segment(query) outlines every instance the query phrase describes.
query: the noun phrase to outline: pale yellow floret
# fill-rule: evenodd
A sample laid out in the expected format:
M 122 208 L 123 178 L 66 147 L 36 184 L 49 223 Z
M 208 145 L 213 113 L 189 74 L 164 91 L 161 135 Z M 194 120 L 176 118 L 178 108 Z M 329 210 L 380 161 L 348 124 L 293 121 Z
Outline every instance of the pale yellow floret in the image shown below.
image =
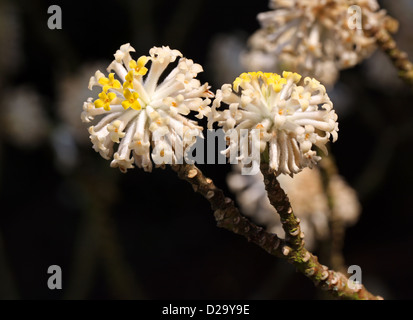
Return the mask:
M 128 109 L 129 107 L 135 110 L 141 110 L 141 106 L 138 100 L 139 96 L 140 95 L 136 92 L 132 92 L 128 89 L 125 89 L 123 93 L 126 100 L 122 101 L 122 105 L 124 109 Z
M 301 79 L 303 77 L 299 74 L 294 72 L 295 73 L 291 72 L 285 71 L 283 73 L 283 77 L 286 79 L 290 79 L 292 78 L 294 83 L 298 83 Z
M 106 111 L 109 111 L 110 109 L 110 103 L 116 98 L 116 94 L 112 92 L 107 93 L 103 91 L 98 95 L 99 97 L 100 98 L 94 101 L 95 108 L 99 108 L 103 107 Z
M 278 93 L 279 92 L 280 92 L 283 87 L 283 85 L 287 83 L 286 79 L 275 73 L 266 73 L 263 75 L 263 79 L 265 83 L 269 86 L 271 86 L 274 91 Z
M 103 86 L 103 91 L 106 92 L 110 89 L 117 89 L 121 88 L 121 85 L 119 81 L 115 79 L 114 78 L 114 73 L 110 73 L 108 76 L 108 78 L 104 77 L 99 78 L 98 82 Z
M 233 83 L 233 85 L 234 91 L 238 92 L 239 88 L 239 86 L 243 84 L 251 81 L 251 76 L 249 75 L 253 73 L 243 73 L 238 77 L 237 77 Z
M 283 77 L 275 73 L 264 73 L 260 71 L 254 72 L 243 73 L 238 77 L 237 77 L 233 83 L 234 92 L 238 92 L 240 86 L 242 87 L 246 83 L 253 81 L 259 81 L 259 78 L 266 85 L 261 87 L 263 91 L 266 87 L 270 87 L 277 93 L 281 91 L 283 87 L 287 82 L 287 77 L 293 77 L 293 82 L 298 82 L 301 78 L 301 76 L 295 73 L 285 73 L 285 76 Z
M 129 71 L 125 77 L 125 81 L 123 85 L 124 90 L 125 89 L 129 89 L 127 88 L 133 89 L 133 85 L 134 71 L 132 70 L 130 71 Z
M 148 70 L 145 66 L 145 65 L 149 59 L 149 57 L 145 56 L 141 56 L 137 61 L 133 60 L 132 59 L 129 63 L 129 67 L 135 72 L 135 75 L 140 76 L 142 76 L 146 74 Z

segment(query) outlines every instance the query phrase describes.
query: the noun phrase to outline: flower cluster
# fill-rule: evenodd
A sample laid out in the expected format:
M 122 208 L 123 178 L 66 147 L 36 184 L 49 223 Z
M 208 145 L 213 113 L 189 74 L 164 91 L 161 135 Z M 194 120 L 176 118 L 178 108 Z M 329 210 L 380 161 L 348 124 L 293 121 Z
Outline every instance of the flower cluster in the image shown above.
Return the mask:
M 136 51 L 128 44 L 124 44 L 115 54 L 115 60 L 108 66 L 108 72 L 113 71 L 106 76 L 98 70 L 90 80 L 89 87 L 98 86 L 103 88 L 97 99 L 90 98 L 84 103 L 82 117 L 83 122 L 90 122 L 97 116 L 104 116 L 97 124 L 89 127 L 90 138 L 96 151 L 100 153 L 103 158 L 109 159 L 113 156 L 111 167 L 119 167 L 122 172 L 133 167 L 133 163 L 147 171 L 152 171 L 152 160 L 159 166 L 178 162 L 183 156 L 183 152 L 195 142 L 197 136 L 202 136 L 202 128 L 198 126 L 196 122 L 184 117 L 192 111 L 197 112 L 196 117 L 202 119 L 210 110 L 210 98 L 214 96 L 209 90 L 208 83 L 202 84 L 196 78 L 197 74 L 203 71 L 202 67 L 191 60 L 184 58 L 178 50 L 173 50 L 168 47 L 154 47 L 149 52 L 150 56 L 142 56 L 134 61 L 129 53 Z M 179 58 L 178 62 L 168 75 L 164 75 L 165 71 L 170 64 L 175 62 Z M 120 144 L 117 150 L 114 154 L 114 143 Z M 150 69 L 146 66 L 150 62 Z
M 303 81 L 303 86 L 297 84 L 301 81 L 301 76 L 296 73 L 284 72 L 282 76 L 273 73 L 253 72 L 242 74 L 234 81 L 233 85 L 225 84 L 217 92 L 209 118 L 208 125 L 210 129 L 216 121 L 226 133 L 248 129 L 251 136 L 253 131 L 259 130 L 259 141 L 250 138 L 250 149 L 259 148 L 260 153 L 268 151 L 270 168 L 275 171 L 277 175 L 282 174 L 292 175 L 299 172 L 305 167 L 311 167 L 321 159 L 313 149 L 315 145 L 327 154 L 326 144 L 331 136 L 334 142 L 337 138 L 338 125 L 336 112 L 332 109 L 332 103 L 326 93 L 325 87 L 316 80 L 307 77 Z M 230 155 L 232 148 L 231 144 L 239 143 L 230 139 L 229 146 L 225 151 L 226 155 Z M 220 111 L 221 102 L 230 106 L 227 110 Z
M 260 70 L 273 72 L 279 70 L 293 70 L 303 74 L 313 76 L 326 84 L 333 84 L 336 80 L 339 70 L 354 66 L 373 52 L 375 48 L 375 39 L 371 36 L 367 35 L 367 31 L 382 24 L 386 15 L 385 11 L 380 10 L 376 0 L 270 0 L 270 7 L 273 11 L 260 13 L 257 17 L 262 27 L 249 38 L 249 50 L 242 58 L 244 65 L 250 70 Z

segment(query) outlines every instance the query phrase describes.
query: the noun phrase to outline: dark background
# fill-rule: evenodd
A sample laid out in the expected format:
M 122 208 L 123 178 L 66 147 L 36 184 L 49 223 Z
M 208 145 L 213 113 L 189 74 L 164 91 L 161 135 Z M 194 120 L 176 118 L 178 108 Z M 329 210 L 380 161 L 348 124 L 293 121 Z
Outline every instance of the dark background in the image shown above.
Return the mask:
M 255 14 L 268 10 L 267 1 L 202 0 L 158 1 L 22 1 L 14 1 L 22 59 L 17 70 L 3 74 L 0 88 L 3 99 L 12 100 L 16 97 L 7 94 L 9 88 L 30 85 L 42 98 L 44 110 L 50 122 L 48 136 L 36 146 L 15 145 L 4 129 L 0 136 L 0 298 L 7 299 L 268 299 L 318 299 L 323 297 L 304 276 L 295 272 L 293 267 L 271 256 L 245 239 L 217 227 L 207 201 L 193 192 L 191 186 L 178 179 L 169 168 L 148 173 L 135 169 L 123 174 L 93 151 L 90 143 L 76 143 L 76 163 L 68 167 L 62 164 L 52 141 L 62 120 L 56 107 L 59 96 L 59 83 L 64 76 L 76 75 L 83 67 L 103 60 L 109 62 L 120 45 L 130 42 L 137 52 L 136 57 L 147 53 L 152 46 L 168 45 L 204 66 L 205 72 L 199 75 L 201 81 L 210 83 L 214 92 L 222 85 L 214 78 L 210 48 L 217 34 L 236 34 L 245 38 L 259 28 Z M 363 64 L 341 73 L 337 98 L 347 100 L 345 117 L 337 110 L 340 122 L 339 140 L 332 147 L 340 172 L 358 192 L 363 209 L 359 222 L 347 230 L 344 252 L 347 264 L 358 264 L 362 269 L 364 283 L 370 291 L 391 299 L 413 299 L 411 271 L 413 267 L 412 200 L 412 161 L 413 123 L 412 92 L 394 76 L 395 86 L 384 85 L 368 75 L 369 67 L 381 68 L 380 62 L 371 61 L 370 65 Z M 229 194 L 225 183 L 226 175 L 231 169 L 229 165 L 200 165 L 201 169 Z M 63 270 L 63 290 L 49 290 L 47 286 L 47 267 L 58 264 Z M 58 4 L 63 11 L 63 30 L 50 30 L 47 26 L 47 7 Z M 81 112 L 81 103 L 72 107 Z M 400 45 L 408 50 L 408 42 Z

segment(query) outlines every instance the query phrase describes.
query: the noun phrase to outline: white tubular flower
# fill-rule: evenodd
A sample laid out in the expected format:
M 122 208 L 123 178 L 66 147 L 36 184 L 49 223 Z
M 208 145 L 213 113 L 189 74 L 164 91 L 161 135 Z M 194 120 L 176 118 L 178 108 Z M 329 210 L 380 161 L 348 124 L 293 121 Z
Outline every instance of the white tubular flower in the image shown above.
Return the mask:
M 259 130 L 259 147 L 261 153 L 268 149 L 270 168 L 275 171 L 277 175 L 282 174 L 292 175 L 299 172 L 305 167 L 311 167 L 321 159 L 313 149 L 315 145 L 327 155 L 326 145 L 331 135 L 333 142 L 337 139 L 338 123 L 335 111 L 323 85 L 316 80 L 306 77 L 303 82 L 304 86 L 298 86 L 302 76 L 295 73 L 284 72 L 282 78 L 279 74 L 256 72 L 252 73 L 243 73 L 234 81 L 233 86 L 225 84 L 217 92 L 209 118 L 208 125 L 210 129 L 215 121 L 227 133 L 234 129 L 238 132 L 243 129 L 248 129 L 250 136 L 253 131 Z M 217 110 L 222 102 L 229 105 L 229 109 L 222 111 Z M 230 145 L 225 151 L 227 156 L 231 155 L 231 140 Z
M 195 78 L 199 72 L 203 71 L 202 67 L 191 60 L 184 58 L 178 50 L 173 50 L 168 47 L 155 47 L 150 50 L 150 56 L 142 56 L 136 61 L 132 59 L 130 52 L 136 51 L 128 44 L 124 44 L 115 54 L 115 60 L 108 66 L 108 72 L 113 71 L 107 77 L 98 70 L 90 80 L 89 87 L 102 86 L 102 91 L 97 99 L 89 98 L 84 104 L 81 118 L 85 122 L 90 122 L 96 116 L 103 115 L 100 121 L 95 125 L 89 127 L 90 138 L 93 144 L 93 148 L 105 159 L 109 159 L 113 156 L 111 167 L 119 167 L 123 173 L 135 164 L 146 171 L 152 171 L 152 159 L 158 167 L 167 164 L 178 163 L 182 162 L 183 152 L 195 142 L 197 136 L 202 136 L 202 128 L 194 121 L 185 118 L 191 111 L 199 112 L 195 116 L 201 120 L 210 110 L 210 98 L 214 96 L 209 90 L 208 83 L 202 84 Z M 177 65 L 160 81 L 167 67 L 179 58 Z M 120 144 L 117 150 L 114 154 L 114 143 Z M 150 61 L 150 70 L 145 66 Z M 116 74 L 120 80 L 115 79 Z
M 302 74 L 313 76 L 322 81 L 327 85 L 332 85 L 336 80 L 339 70 L 351 67 L 357 64 L 372 53 L 376 47 L 374 38 L 367 35 L 367 31 L 382 24 L 386 15 L 384 10 L 379 10 L 379 6 L 376 0 L 270 0 L 270 8 L 275 10 L 258 14 L 258 19 L 262 27 L 249 38 L 249 51 L 243 56 L 242 60 L 247 69 L 275 72 L 279 69 L 293 70 Z

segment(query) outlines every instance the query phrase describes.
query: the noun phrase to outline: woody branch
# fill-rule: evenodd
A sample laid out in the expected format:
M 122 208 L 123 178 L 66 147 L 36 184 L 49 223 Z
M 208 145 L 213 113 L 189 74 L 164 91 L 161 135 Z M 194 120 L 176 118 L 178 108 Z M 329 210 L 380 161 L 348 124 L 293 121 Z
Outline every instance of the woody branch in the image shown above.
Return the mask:
M 232 199 L 225 196 L 222 190 L 216 187 L 211 179 L 207 178 L 196 166 L 187 164 L 173 165 L 172 169 L 177 173 L 179 178 L 189 182 L 195 191 L 203 195 L 210 203 L 218 226 L 243 236 L 248 240 L 256 244 L 274 256 L 285 259 L 313 282 L 315 286 L 327 291 L 333 296 L 343 299 L 362 300 L 377 300 L 382 298 L 372 294 L 363 286 L 351 286 L 348 278 L 343 274 L 330 269 L 319 262 L 317 257 L 304 248 L 301 231 L 299 225 L 299 221 L 294 215 L 287 196 L 281 188 L 274 174 L 270 174 L 268 170 L 262 167 L 270 200 L 276 207 L 282 208 L 284 219 L 283 227 L 290 236 L 286 240 L 280 239 L 277 235 L 267 232 L 242 215 L 236 207 Z

